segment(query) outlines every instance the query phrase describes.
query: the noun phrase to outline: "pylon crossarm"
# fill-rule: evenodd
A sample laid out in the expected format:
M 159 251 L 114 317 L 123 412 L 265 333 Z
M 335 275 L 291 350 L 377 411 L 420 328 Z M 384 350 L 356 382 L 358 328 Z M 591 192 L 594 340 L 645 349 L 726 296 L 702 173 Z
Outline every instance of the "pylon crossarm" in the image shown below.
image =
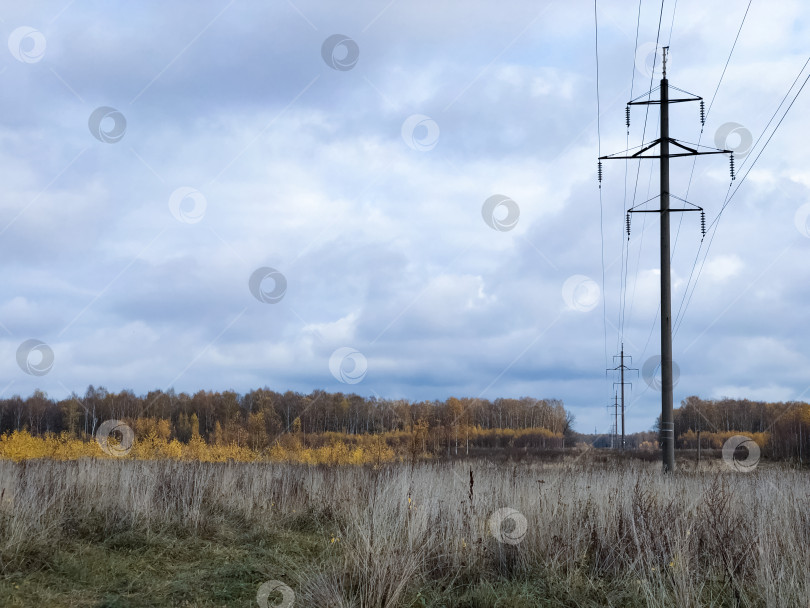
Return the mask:
M 667 138 L 667 142 L 684 151 L 679 153 L 671 153 L 667 154 L 667 158 L 702 155 L 713 154 L 733 154 L 732 150 L 723 150 L 707 146 L 685 142 L 672 138 Z M 659 159 L 663 157 L 659 154 L 643 154 L 647 151 L 662 143 L 660 138 L 645 145 L 637 146 L 621 152 L 600 157 L 599 160 L 627 159 Z M 637 151 L 629 155 L 627 153 L 639 147 Z M 690 144 L 693 148 L 684 144 Z
M 660 139 L 657 139 L 646 145 L 637 146 L 615 154 L 599 157 L 599 160 L 616 159 L 649 158 L 645 156 L 639 156 L 644 152 L 652 148 L 660 143 Z M 623 154 L 635 149 L 640 148 L 637 152 L 629 156 L 617 156 L 617 154 Z
M 645 101 L 630 102 L 626 105 L 656 105 L 661 103 L 661 100 L 649 100 Z M 668 100 L 668 103 L 676 103 L 685 102 L 696 101 L 696 99 L 688 98 L 674 98 Z
M 678 140 L 673 138 L 669 138 L 670 142 L 684 149 L 690 150 L 692 149 L 683 144 L 687 144 L 694 147 L 697 154 L 715 153 L 720 153 L 733 154 L 733 151 L 729 150 L 716 148 L 682 140 Z M 700 149 L 706 150 L 706 152 L 701 152 Z
M 660 85 L 644 93 L 629 101 L 626 105 L 636 105 L 659 104 L 661 99 L 650 99 L 639 101 L 641 99 L 649 96 L 656 91 L 660 89 Z M 692 96 L 687 98 L 671 98 L 667 101 L 671 103 L 697 101 L 703 100 L 703 98 L 675 86 L 669 85 L 668 88 Z
M 671 208 L 667 210 L 670 212 L 683 212 L 698 211 L 702 211 L 702 208 Z M 660 213 L 661 211 L 660 209 L 640 210 L 631 209 L 626 212 L 629 213 Z
M 681 212 L 700 211 L 704 211 L 703 208 L 677 196 L 670 193 L 670 197 L 678 200 L 690 206 L 689 208 L 670 208 L 669 212 Z M 627 210 L 627 213 L 659 213 L 661 209 L 639 209 L 637 208 L 659 197 L 661 195 L 656 195 L 650 199 L 634 206 Z
M 716 154 L 726 154 L 730 151 L 718 150 L 717 151 L 693 152 L 671 153 L 667 154 L 665 157 L 661 155 L 641 155 L 641 151 L 636 154 L 628 156 L 618 156 L 612 155 L 604 157 L 600 157 L 600 160 L 608 159 L 612 160 L 619 159 L 632 159 L 645 160 L 652 159 L 671 158 L 692 156 Z
M 728 152 L 717 150 L 719 151 L 697 152 L 688 152 L 672 154 L 667 155 L 671 158 L 702 155 L 717 154 L 723 154 Z M 660 154 L 659 156 L 645 156 L 642 158 L 661 158 Z

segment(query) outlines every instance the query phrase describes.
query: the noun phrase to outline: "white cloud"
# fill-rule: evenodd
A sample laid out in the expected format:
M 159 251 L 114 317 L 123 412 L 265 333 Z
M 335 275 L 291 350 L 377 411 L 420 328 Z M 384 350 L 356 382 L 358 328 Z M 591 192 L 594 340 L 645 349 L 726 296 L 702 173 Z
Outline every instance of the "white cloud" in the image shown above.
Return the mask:
M 724 398 L 741 399 L 745 399 L 756 401 L 776 402 L 793 400 L 797 398 L 795 391 L 789 387 L 769 384 L 764 386 L 738 385 L 726 385 L 715 388 L 707 398 L 718 399 Z
M 743 269 L 744 265 L 740 257 L 732 254 L 733 255 L 723 255 L 715 257 L 707 261 L 704 270 L 707 279 L 721 282 L 739 275 Z

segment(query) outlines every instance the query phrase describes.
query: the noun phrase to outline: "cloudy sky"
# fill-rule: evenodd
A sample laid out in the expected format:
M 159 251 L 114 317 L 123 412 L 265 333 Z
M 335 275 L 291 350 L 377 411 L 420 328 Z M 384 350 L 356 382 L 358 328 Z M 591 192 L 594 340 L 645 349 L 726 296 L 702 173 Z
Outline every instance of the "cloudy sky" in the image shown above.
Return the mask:
M 722 82 L 717 88 L 748 2 L 663 1 L 623 2 L 599 2 L 599 127 L 592 2 L 315 2 L 311 0 L 112 3 L 62 0 L 2 4 L 0 28 L 8 47 L 0 49 L 0 281 L 0 370 L 4 395 L 29 394 L 38 387 L 57 399 L 92 384 L 110 389 L 247 390 L 265 385 L 277 391 L 322 389 L 415 400 L 460 396 L 560 398 L 577 416 L 576 430 L 608 432 L 614 377 L 605 373 L 622 340 L 637 369 L 659 350 L 658 217 L 634 214 L 630 242 L 625 239 L 624 210 L 657 194 L 657 163 L 605 161 L 601 215 L 596 158 L 658 137 L 658 107 L 634 106 L 628 138 L 624 103 L 650 89 L 660 14 L 660 41 L 670 45 L 669 83 L 706 99 L 708 115 L 702 135 L 697 102 L 672 106 L 672 137 L 737 150 L 738 189 L 717 222 L 730 182 L 727 156 L 673 159 L 671 192 L 705 208 L 709 231 L 702 247 L 699 213 L 673 215 L 673 316 L 695 287 L 675 334 L 673 356 L 680 369 L 675 403 L 689 395 L 786 400 L 810 396 L 810 344 L 806 310 L 810 288 L 810 179 L 805 148 L 810 93 L 803 91 L 754 165 L 757 155 L 808 73 L 808 8 L 799 1 L 753 1 Z M 629 394 L 628 431 L 648 430 L 661 410 L 654 379 L 637 377 Z M 767 126 L 797 76 L 797 86 Z

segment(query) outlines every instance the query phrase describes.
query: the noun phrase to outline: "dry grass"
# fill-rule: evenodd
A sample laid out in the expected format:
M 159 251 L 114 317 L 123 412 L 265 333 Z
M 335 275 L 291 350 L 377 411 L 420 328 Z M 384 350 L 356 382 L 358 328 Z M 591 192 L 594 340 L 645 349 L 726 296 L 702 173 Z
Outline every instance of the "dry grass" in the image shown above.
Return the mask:
M 315 551 L 279 571 L 255 569 L 245 572 L 234 600 L 193 600 L 189 605 L 255 605 L 255 591 L 264 580 L 281 579 L 296 591 L 296 606 L 384 608 L 399 606 L 725 606 L 805 607 L 810 597 L 810 569 L 806 566 L 810 539 L 810 481 L 806 472 L 762 465 L 751 474 L 736 473 L 715 464 L 702 471 L 683 471 L 668 479 L 660 475 L 658 463 L 627 462 L 602 464 L 583 460 L 549 464 L 541 462 L 496 465 L 483 460 L 366 467 L 312 467 L 294 464 L 111 460 L 0 462 L 0 566 L 4 578 L 22 578 L 50 569 L 54 547 L 80 540 L 97 544 L 116 534 L 171 535 L 189 542 L 214 536 L 223 529 L 249 530 L 254 544 L 279 533 L 303 533 Z M 504 506 L 520 511 L 529 527 L 516 545 L 496 541 L 488 523 L 493 513 Z M 154 592 L 146 603 L 56 602 L 48 605 L 172 605 L 172 596 Z M 502 529 L 509 534 L 512 521 L 507 520 Z

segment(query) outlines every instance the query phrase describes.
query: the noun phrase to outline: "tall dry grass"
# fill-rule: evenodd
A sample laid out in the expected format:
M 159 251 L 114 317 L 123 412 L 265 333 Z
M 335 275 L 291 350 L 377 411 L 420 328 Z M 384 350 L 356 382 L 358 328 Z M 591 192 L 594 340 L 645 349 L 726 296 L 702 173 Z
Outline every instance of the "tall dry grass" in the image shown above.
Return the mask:
M 0 569 L 19 572 L 46 558 L 50 546 L 72 536 L 113 534 L 127 529 L 156 534 L 169 527 L 200 534 L 230 520 L 264 529 L 308 518 L 334 542 L 334 559 L 300 571 L 288 584 L 296 591 L 296 605 L 378 608 L 412 605 L 419 589 L 435 589 L 450 596 L 483 581 L 550 580 L 574 593 L 584 587 L 597 594 L 604 584 L 603 604 L 618 605 L 630 597 L 647 606 L 745 606 L 792 607 L 809 605 L 810 571 L 807 566 L 810 543 L 810 480 L 804 471 L 763 466 L 748 475 L 721 468 L 662 476 L 657 463 L 534 463 L 497 465 L 481 460 L 361 467 L 318 467 L 278 463 L 220 463 L 87 459 L 72 461 L 0 461 Z M 492 514 L 505 506 L 517 510 L 528 522 L 526 534 L 514 544 L 497 541 L 490 526 Z M 513 534 L 507 519 L 502 532 Z

